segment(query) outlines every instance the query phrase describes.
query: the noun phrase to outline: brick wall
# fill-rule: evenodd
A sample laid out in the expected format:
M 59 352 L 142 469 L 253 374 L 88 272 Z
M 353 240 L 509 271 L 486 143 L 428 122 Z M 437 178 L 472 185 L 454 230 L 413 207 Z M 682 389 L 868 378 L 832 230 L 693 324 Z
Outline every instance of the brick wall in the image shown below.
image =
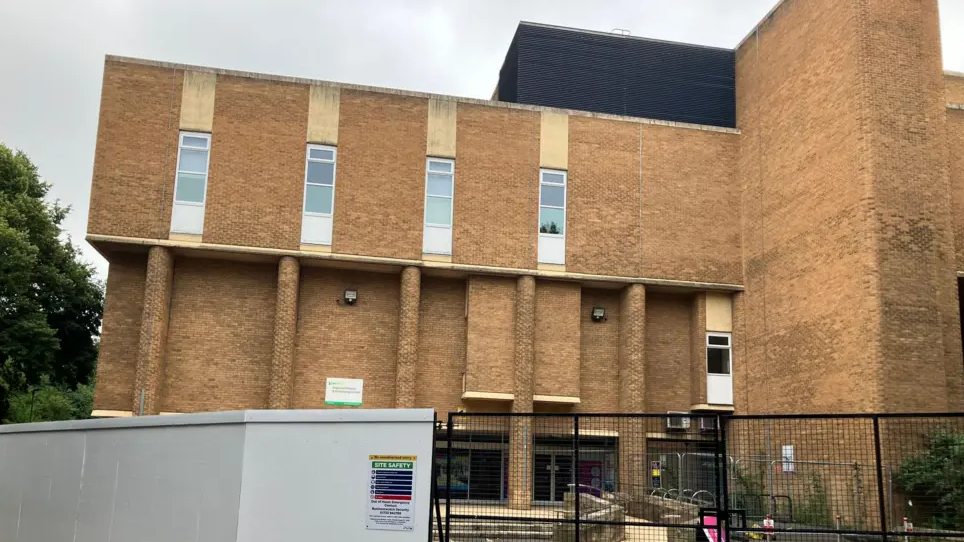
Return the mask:
M 645 412 L 690 411 L 690 369 L 691 365 L 690 334 L 691 296 L 648 292 L 646 298 L 645 354 L 646 364 L 645 391 Z
M 309 86 L 248 79 L 230 76 L 219 76 L 217 81 L 203 237 L 205 242 L 238 245 L 292 249 L 299 248 L 303 203 Z
M 879 408 L 879 317 L 870 194 L 869 158 L 862 131 L 863 91 L 859 60 L 862 53 L 855 4 L 846 2 L 786 0 L 737 51 L 737 117 L 741 128 L 739 166 L 742 195 L 745 265 L 746 385 L 755 390 L 749 397 L 747 412 L 817 412 L 866 411 Z
M 617 412 L 619 408 L 618 400 L 620 308 L 620 292 L 616 290 L 583 289 L 581 294 L 580 321 L 580 403 L 576 410 L 580 412 L 597 412 L 604 413 Z M 606 320 L 602 322 L 593 322 L 590 317 L 591 309 L 597 306 L 606 308 Z
M 422 408 L 435 408 L 440 416 L 457 409 L 461 404 L 462 380 L 466 367 L 466 281 L 461 279 L 447 279 L 423 276 L 422 281 L 419 324 L 418 353 L 418 367 L 416 381 L 416 406 Z
M 964 76 L 949 75 L 945 75 L 946 101 L 954 103 L 964 103 Z
M 733 180 L 738 140 L 737 135 L 574 116 L 569 118 L 569 169 L 567 257 L 570 269 L 576 272 L 737 283 L 741 281 L 738 194 Z M 217 76 L 204 234 L 204 242 L 296 250 L 300 242 L 309 89 L 306 85 L 230 75 Z M 332 250 L 337 253 L 419 259 L 422 247 L 428 99 L 343 89 L 339 101 L 338 153 Z M 541 113 L 532 111 L 461 103 L 457 106 L 453 257 L 456 263 L 522 268 L 536 267 Z M 111 61 L 105 74 L 104 106 L 91 213 L 91 232 L 143 237 L 168 235 L 173 178 L 179 110 L 181 71 Z M 156 171 L 142 186 L 115 177 L 135 174 L 138 168 Z M 151 116 L 129 123 L 131 109 Z M 105 226 L 126 219 L 132 228 Z M 129 107 L 142 100 L 152 108 Z M 133 217 L 152 216 L 151 224 Z
M 535 318 L 535 358 L 533 368 L 533 394 L 543 395 L 578 396 L 580 389 L 580 294 L 581 288 L 578 283 L 539 281 L 536 285 Z
M 735 182 L 738 138 L 731 134 L 678 129 L 647 125 L 642 127 L 642 194 L 641 227 L 642 231 L 640 276 L 711 282 L 742 283 L 741 255 L 740 206 L 739 192 Z
M 513 377 L 515 348 L 514 331 L 516 288 L 516 281 L 511 278 L 469 276 L 468 284 L 467 352 L 466 357 L 466 391 L 508 393 L 513 393 L 514 385 Z
M 326 378 L 364 378 L 363 408 L 394 408 L 396 343 L 399 298 L 399 275 L 318 268 L 303 267 L 299 305 L 299 317 L 292 400 L 292 409 L 324 408 Z M 353 307 L 340 303 L 346 288 L 357 288 L 358 300 Z
M 336 180 L 332 248 L 335 252 L 400 258 L 417 259 L 421 256 L 424 212 L 426 144 L 428 100 L 356 91 L 342 91 L 340 104 L 339 147 Z
M 169 327 L 160 408 L 161 412 L 192 412 L 267 408 L 273 339 L 274 311 L 278 266 L 270 264 L 252 264 L 214 260 L 178 258 L 175 262 Z
M 168 238 L 173 193 L 183 72 L 171 69 L 110 61 L 106 61 L 104 72 L 88 222 L 88 232 L 97 234 L 147 238 Z
M 136 362 L 138 347 L 146 270 L 146 254 L 121 254 L 113 257 L 108 270 L 104 315 L 97 367 L 97 373 L 94 402 L 94 409 L 115 410 L 129 410 L 134 392 Z
M 570 220 L 566 238 L 566 266 L 568 271 L 584 273 L 597 273 L 630 276 L 639 274 L 641 236 L 640 227 L 640 125 L 634 123 L 576 117 L 569 117 L 569 169 L 567 203 Z
M 453 261 L 460 263 L 534 269 L 536 264 L 540 115 L 534 112 L 460 104 L 458 110 L 453 237 Z
M 866 107 L 870 114 L 863 121 L 868 123 L 879 268 L 882 356 L 880 360 L 884 409 L 933 412 L 947 410 L 949 402 L 959 406 L 964 398 L 954 242 L 946 163 L 948 150 L 944 143 L 946 106 L 937 0 L 906 2 L 899 0 L 882 0 L 865 5 L 863 66 L 867 71 L 868 89 Z M 886 35 L 871 29 L 887 28 Z M 931 388 L 935 393 L 921 393 Z

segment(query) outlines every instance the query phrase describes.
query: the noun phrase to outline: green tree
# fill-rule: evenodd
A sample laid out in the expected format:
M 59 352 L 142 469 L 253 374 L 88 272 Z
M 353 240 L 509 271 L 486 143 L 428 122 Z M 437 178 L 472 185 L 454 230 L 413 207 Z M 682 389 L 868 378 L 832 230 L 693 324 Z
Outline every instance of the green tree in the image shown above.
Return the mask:
M 93 384 L 82 384 L 73 389 L 45 384 L 27 391 L 18 391 L 11 394 L 9 405 L 9 409 L 5 423 L 18 423 L 80 419 L 89 418 L 92 409 L 93 391 Z
M 60 225 L 70 209 L 45 200 L 50 186 L 40 179 L 36 167 L 25 154 L 0 144 L 0 419 L 6 419 L 11 395 L 46 385 L 73 390 L 80 384 L 88 383 L 93 373 L 97 354 L 96 337 L 99 333 L 103 306 L 103 287 L 93 276 L 93 267 L 81 261 L 76 247 L 60 237 Z
M 915 521 L 924 523 L 936 528 L 953 529 L 964 529 L 964 433 L 956 433 L 945 430 L 941 430 L 930 436 L 927 445 L 921 452 L 902 461 L 895 477 L 898 487 L 914 503 Z

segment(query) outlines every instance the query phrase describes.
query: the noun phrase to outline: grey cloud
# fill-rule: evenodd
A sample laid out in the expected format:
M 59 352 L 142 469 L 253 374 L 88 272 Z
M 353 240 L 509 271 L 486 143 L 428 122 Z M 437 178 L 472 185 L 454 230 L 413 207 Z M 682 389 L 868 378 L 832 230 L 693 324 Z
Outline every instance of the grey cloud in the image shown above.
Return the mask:
M 83 242 L 97 124 L 103 57 L 107 53 L 227 68 L 485 98 L 493 91 L 506 48 L 520 19 L 604 31 L 623 27 L 634 35 L 733 48 L 777 0 L 693 0 L 670 2 L 659 0 L 400 0 L 390 1 L 278 0 L 274 1 L 120 0 L 27 0 L 1 2 L 0 65 L 0 140 L 29 153 L 53 187 L 51 195 L 74 208 L 66 222 L 66 231 L 106 278 L 106 262 Z M 964 27 L 964 0 L 941 0 L 945 68 L 964 72 L 964 33 L 951 31 Z

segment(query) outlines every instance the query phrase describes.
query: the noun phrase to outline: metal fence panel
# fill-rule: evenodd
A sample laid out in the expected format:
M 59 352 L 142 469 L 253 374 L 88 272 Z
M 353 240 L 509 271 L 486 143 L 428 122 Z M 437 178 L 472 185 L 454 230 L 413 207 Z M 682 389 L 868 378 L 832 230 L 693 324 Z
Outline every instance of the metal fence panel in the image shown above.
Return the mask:
M 815 542 L 890 540 L 912 542 L 914 538 L 964 540 L 964 415 L 730 416 L 683 414 L 513 414 L 451 413 L 436 445 L 436 494 L 442 498 L 435 539 L 457 541 L 513 540 L 699 542 L 811 539 Z

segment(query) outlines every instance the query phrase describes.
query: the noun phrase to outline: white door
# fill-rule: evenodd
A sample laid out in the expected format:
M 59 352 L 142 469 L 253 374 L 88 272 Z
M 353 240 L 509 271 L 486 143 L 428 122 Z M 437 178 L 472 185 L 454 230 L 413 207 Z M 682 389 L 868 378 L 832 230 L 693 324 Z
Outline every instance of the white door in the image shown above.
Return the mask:
M 706 346 L 707 356 L 707 400 L 708 404 L 732 405 L 733 401 L 732 368 L 731 343 L 731 335 L 727 333 L 708 333 Z

